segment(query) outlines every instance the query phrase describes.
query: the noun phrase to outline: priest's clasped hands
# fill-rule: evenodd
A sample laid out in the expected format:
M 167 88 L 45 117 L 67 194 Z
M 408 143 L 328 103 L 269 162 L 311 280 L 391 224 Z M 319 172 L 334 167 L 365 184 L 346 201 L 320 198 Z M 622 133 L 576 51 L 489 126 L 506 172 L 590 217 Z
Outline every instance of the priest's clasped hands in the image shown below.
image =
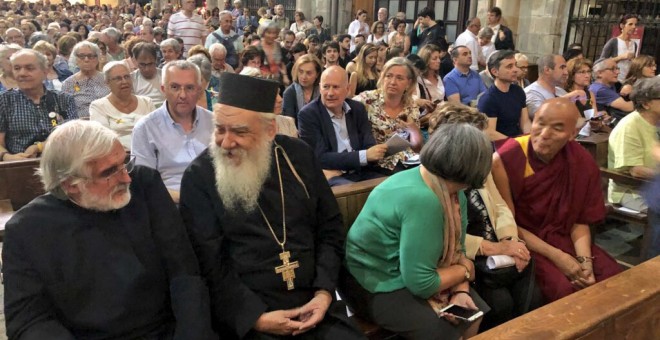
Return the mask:
M 304 333 L 313 328 L 322 321 L 332 301 L 332 295 L 328 292 L 324 290 L 319 290 L 311 300 L 306 304 L 296 309 L 284 310 L 278 310 L 262 314 L 256 322 L 254 329 L 260 332 L 281 335 L 291 335 L 295 336 Z

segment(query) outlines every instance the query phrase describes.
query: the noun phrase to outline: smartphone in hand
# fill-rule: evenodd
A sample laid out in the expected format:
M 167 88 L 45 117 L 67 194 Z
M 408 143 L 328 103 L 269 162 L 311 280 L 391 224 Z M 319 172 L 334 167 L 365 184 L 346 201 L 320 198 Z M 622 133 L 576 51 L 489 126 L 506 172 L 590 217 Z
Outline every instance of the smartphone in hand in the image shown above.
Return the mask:
M 483 312 L 479 310 L 473 310 L 462 307 L 454 304 L 451 304 L 441 310 L 440 312 L 451 314 L 458 319 L 468 322 L 472 322 L 474 321 L 483 315 Z

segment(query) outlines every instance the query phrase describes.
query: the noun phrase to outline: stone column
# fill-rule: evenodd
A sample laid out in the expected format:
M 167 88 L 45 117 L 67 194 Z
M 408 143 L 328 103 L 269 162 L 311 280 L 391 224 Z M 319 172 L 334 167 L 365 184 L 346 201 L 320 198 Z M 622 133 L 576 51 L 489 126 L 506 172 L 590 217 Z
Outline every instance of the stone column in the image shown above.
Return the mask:
M 528 56 L 531 63 L 535 63 L 539 56 L 552 53 L 561 53 L 564 35 L 567 27 L 568 13 L 570 4 L 570 0 L 478 0 L 477 7 L 477 16 L 483 19 L 483 24 L 487 23 L 487 11 L 490 6 L 497 6 L 501 8 L 504 24 L 512 29 L 517 49 Z
M 518 37 L 516 47 L 530 57 L 530 62 L 535 63 L 537 58 L 543 55 L 554 53 L 561 54 L 563 39 L 567 25 L 567 20 L 570 3 L 568 0 L 532 0 L 528 1 L 520 1 L 520 7 L 518 19 Z
M 296 0 L 296 8 L 304 13 L 308 21 L 312 21 L 315 16 L 320 15 L 324 17 L 324 26 L 329 28 L 333 34 L 340 34 L 345 33 L 349 24 L 352 19 L 351 16 L 352 0 L 318 0 L 314 1 L 304 0 Z M 338 8 L 338 14 L 336 22 L 333 22 L 333 1 Z

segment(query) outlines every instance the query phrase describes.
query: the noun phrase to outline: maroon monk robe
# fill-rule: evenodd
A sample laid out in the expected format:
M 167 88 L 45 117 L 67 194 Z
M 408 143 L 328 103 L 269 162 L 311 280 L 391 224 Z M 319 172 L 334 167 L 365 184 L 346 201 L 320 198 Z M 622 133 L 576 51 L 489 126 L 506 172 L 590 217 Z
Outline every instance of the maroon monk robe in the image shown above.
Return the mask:
M 515 217 L 518 225 L 524 228 L 549 244 L 571 255 L 576 255 L 570 233 L 574 224 L 592 224 L 604 219 L 606 212 L 600 181 L 600 172 L 594 160 L 583 147 L 571 140 L 554 158 L 550 163 L 546 164 L 536 157 L 529 135 L 508 139 L 498 150 L 499 154 L 508 176 L 515 208 Z M 548 303 L 559 299 L 577 290 L 566 276 L 547 258 L 537 253 L 532 253 L 536 264 L 536 279 Z M 595 258 L 593 265 L 596 281 L 600 281 L 621 272 L 620 267 L 612 257 L 594 244 L 592 239 L 591 253 Z

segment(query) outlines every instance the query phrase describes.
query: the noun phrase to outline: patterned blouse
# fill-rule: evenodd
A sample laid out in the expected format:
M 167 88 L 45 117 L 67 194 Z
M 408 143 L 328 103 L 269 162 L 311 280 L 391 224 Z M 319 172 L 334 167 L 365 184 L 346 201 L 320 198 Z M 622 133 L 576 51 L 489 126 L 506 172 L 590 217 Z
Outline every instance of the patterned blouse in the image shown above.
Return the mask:
M 64 81 L 62 85 L 62 92 L 71 94 L 74 98 L 77 110 L 80 117 L 89 117 L 89 107 L 92 101 L 102 98 L 110 94 L 110 90 L 105 81 L 102 72 L 98 72 L 93 77 L 82 80 L 78 80 L 75 74 Z
M 393 119 L 388 116 L 383 108 L 384 104 L 384 97 L 380 90 L 365 91 L 352 98 L 364 104 L 368 114 L 372 127 L 372 132 L 377 144 L 386 143 L 395 133 L 406 140 L 410 141 L 410 133 L 397 127 L 401 122 L 398 118 Z M 406 160 L 405 153 L 413 151 L 410 149 L 386 157 L 379 161 L 379 166 L 393 171 L 397 164 Z M 417 125 L 419 125 L 419 108 L 413 101 L 409 106 L 405 107 L 401 113 L 405 114 L 414 120 Z

